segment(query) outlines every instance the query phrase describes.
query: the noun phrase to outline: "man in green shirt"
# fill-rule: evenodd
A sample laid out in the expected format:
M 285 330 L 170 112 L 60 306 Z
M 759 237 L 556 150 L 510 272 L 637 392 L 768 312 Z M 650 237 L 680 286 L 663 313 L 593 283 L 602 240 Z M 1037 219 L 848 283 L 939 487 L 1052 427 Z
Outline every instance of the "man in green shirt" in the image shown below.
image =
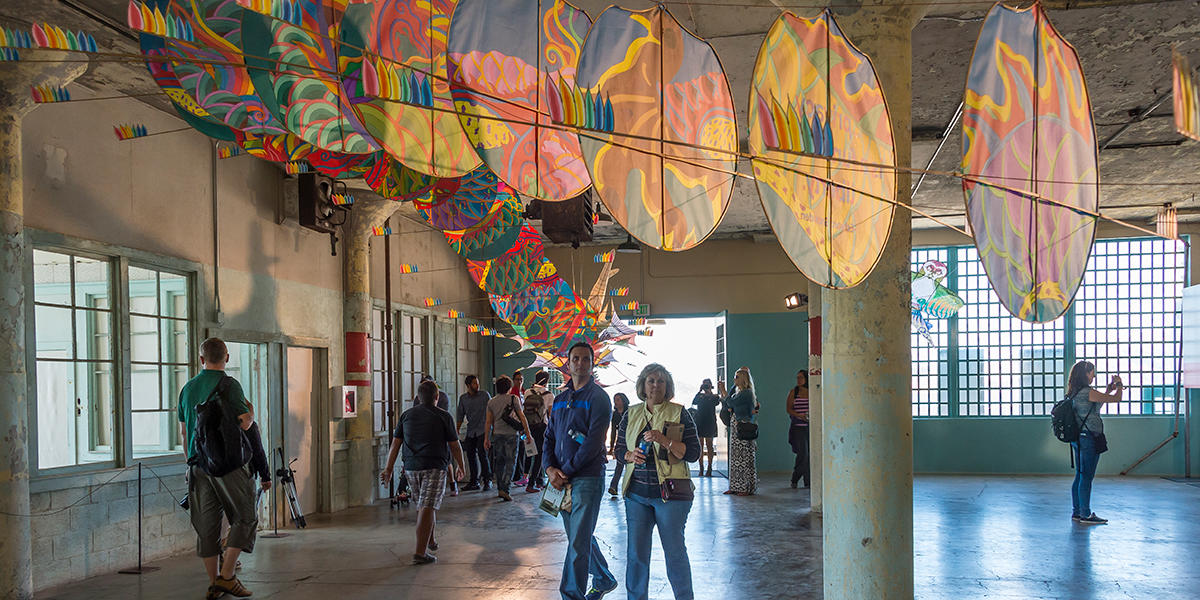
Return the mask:
M 197 419 L 196 407 L 210 398 L 225 375 L 224 369 L 229 357 L 225 343 L 217 338 L 208 338 L 201 346 L 200 360 L 204 369 L 187 383 L 181 391 L 179 405 L 180 438 L 185 440 L 186 455 L 189 460 L 188 478 L 191 521 L 198 535 L 197 552 L 203 561 L 211 582 L 206 598 L 214 600 L 227 593 L 237 597 L 247 597 L 251 595 L 234 574 L 240 552 L 252 552 L 257 528 L 255 486 L 248 464 L 220 477 L 213 477 L 191 462 L 197 451 L 193 443 Z M 232 380 L 220 397 L 226 408 L 225 413 L 236 415 L 242 431 L 249 429 L 254 421 L 253 410 L 237 380 Z M 223 515 L 230 525 L 223 562 L 218 573 L 218 556 L 221 552 L 220 537 Z

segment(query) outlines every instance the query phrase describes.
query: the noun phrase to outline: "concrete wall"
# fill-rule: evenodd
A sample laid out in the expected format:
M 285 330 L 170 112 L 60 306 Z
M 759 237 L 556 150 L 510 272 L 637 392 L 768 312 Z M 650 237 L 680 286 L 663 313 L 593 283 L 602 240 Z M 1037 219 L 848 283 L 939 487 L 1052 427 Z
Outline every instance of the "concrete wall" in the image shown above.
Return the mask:
M 293 208 L 281 209 L 283 173 L 279 168 L 247 155 L 214 161 L 209 139 L 190 130 L 119 143 L 111 131 L 116 122 L 143 122 L 152 133 L 183 128 L 183 122 L 131 99 L 40 106 L 24 120 L 26 226 L 68 240 L 85 240 L 120 253 L 125 249 L 194 262 L 197 269 L 197 339 L 211 333 L 246 342 L 268 342 L 278 356 L 288 344 L 324 349 L 329 360 L 322 391 L 330 400 L 343 381 L 343 252 L 331 257 L 328 236 L 298 227 Z M 105 487 L 59 515 L 33 518 L 35 582 L 37 589 L 126 567 L 136 562 L 136 531 L 131 521 L 130 472 L 118 474 L 115 486 Z M 462 262 L 437 235 L 417 234 L 394 237 L 395 262 L 418 263 L 426 274 L 395 278 L 396 302 L 417 305 L 425 295 L 457 300 L 470 295 L 473 287 Z M 155 479 L 147 482 L 146 560 L 193 550 L 195 541 L 186 515 Z M 325 416 L 314 420 L 328 446 L 313 454 L 323 484 L 319 503 L 324 511 L 347 507 L 348 463 L 345 421 Z M 115 472 L 37 477 L 32 483 L 34 512 L 55 511 L 85 496 Z M 155 466 L 178 497 L 184 487 L 182 459 Z M 271 410 L 282 413 L 282 363 L 277 355 L 271 364 L 274 373 Z M 382 299 L 382 246 L 380 238 L 371 241 L 377 294 Z M 217 244 L 214 248 L 213 175 L 216 180 Z M 72 97 L 89 97 L 89 91 L 74 85 Z

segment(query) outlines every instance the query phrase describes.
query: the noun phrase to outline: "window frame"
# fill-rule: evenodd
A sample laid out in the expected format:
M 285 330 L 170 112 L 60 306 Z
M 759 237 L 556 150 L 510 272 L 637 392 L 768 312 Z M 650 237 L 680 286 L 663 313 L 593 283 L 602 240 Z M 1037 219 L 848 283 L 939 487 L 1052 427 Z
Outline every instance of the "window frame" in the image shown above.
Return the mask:
M 131 467 L 139 462 L 151 466 L 182 466 L 185 462 L 184 454 L 177 452 L 138 459 L 133 459 L 130 317 L 129 266 L 147 268 L 184 277 L 187 285 L 189 355 L 187 361 L 189 377 L 198 372 L 198 350 L 201 330 L 199 300 L 207 297 L 202 276 L 204 266 L 197 262 L 26 227 L 24 245 L 23 270 L 26 318 L 25 335 L 27 420 L 28 426 L 27 446 L 30 480 L 77 475 L 93 475 L 97 473 Z M 112 326 L 113 384 L 116 388 L 113 393 L 113 458 L 107 461 L 47 468 L 39 468 L 38 447 L 39 430 L 37 413 L 36 324 L 33 318 L 35 292 L 33 254 L 35 250 L 70 254 L 108 262 L 110 271 Z M 170 418 L 172 425 L 178 419 Z
M 1011 403 L 995 403 L 984 401 L 964 402 L 964 389 L 959 381 L 963 367 L 959 358 L 963 352 L 971 348 L 993 348 L 993 343 L 980 346 L 961 346 L 963 334 L 960 330 L 961 316 L 957 315 L 939 323 L 943 328 L 934 334 L 946 334 L 946 345 L 942 348 L 945 358 L 933 360 L 945 368 L 949 383 L 948 387 L 918 388 L 916 384 L 919 374 L 916 368 L 917 361 L 914 354 L 910 359 L 912 366 L 912 387 L 910 391 L 910 405 L 913 419 L 1045 419 L 1053 401 L 1044 407 L 1045 402 L 1035 397 L 1029 400 L 1035 413 L 1041 407 L 1047 414 L 1023 414 L 1022 401 Z M 1086 298 L 1083 285 L 1088 285 L 1088 274 L 1097 269 L 1104 273 L 1112 272 L 1108 267 L 1097 267 L 1092 264 L 1096 256 L 1095 245 L 1106 244 L 1135 244 L 1158 239 L 1144 236 L 1099 238 L 1095 240 L 1081 287 L 1073 298 L 1070 306 L 1059 319 L 1052 321 L 1061 327 L 1063 339 L 1062 357 L 1046 356 L 1017 357 L 1010 359 L 1020 363 L 1028 361 L 1037 362 L 1062 360 L 1064 367 L 1061 373 L 1048 371 L 1024 372 L 1013 374 L 1018 383 L 1017 390 L 1041 391 L 1044 385 L 1027 388 L 1020 383 L 1027 378 L 1034 380 L 1043 376 L 1065 379 L 1066 372 L 1077 359 L 1077 353 L 1084 340 L 1078 335 L 1086 329 L 1082 324 L 1086 317 L 1107 317 L 1121 314 L 1115 312 L 1089 313 L 1081 315 L 1079 301 Z M 910 263 L 915 264 L 918 252 L 946 252 L 950 260 L 946 260 L 950 273 L 944 284 L 956 293 L 963 294 L 959 283 L 960 249 L 974 249 L 972 244 L 958 245 L 914 246 L 910 252 Z M 926 404 L 917 402 L 918 392 L 926 394 L 945 392 L 948 396 L 948 411 L 946 415 L 918 414 L 918 407 Z M 1139 393 L 1139 399 L 1127 398 L 1111 411 L 1106 410 L 1105 416 L 1120 417 L 1170 417 L 1174 412 L 1131 412 L 1130 405 L 1143 402 Z M 1182 287 L 1186 288 L 1190 281 L 1190 248 L 1187 235 L 1182 235 Z M 977 317 L 982 319 L 1013 318 L 999 303 L 985 302 L 981 304 L 968 304 L 968 308 L 975 306 L 993 307 L 999 309 Z M 915 352 L 919 345 L 926 348 L 930 345 L 918 335 L 910 332 L 910 347 Z M 1044 348 L 1045 344 L 1000 344 L 1007 347 L 1038 350 Z M 986 337 L 992 333 L 1000 340 L 1013 333 L 989 330 L 973 332 Z M 1156 273 L 1152 265 L 1137 267 L 1140 273 Z M 1175 400 L 1159 400 L 1152 401 L 1170 407 Z M 975 407 L 981 414 L 966 414 L 968 405 Z M 991 292 L 989 283 L 982 290 L 985 294 Z M 981 363 L 1002 359 L 981 359 L 977 362 Z M 1138 249 L 1137 255 L 1144 256 L 1148 253 Z M 1116 256 L 1116 253 L 1105 253 L 1104 257 Z M 1138 329 L 1143 331 L 1148 325 L 1139 325 Z M 1019 414 L 1000 414 L 1014 410 Z M 997 414 L 982 414 L 991 412 L 993 406 Z M 981 382 L 986 373 L 981 373 L 979 377 Z M 1169 384 L 1165 389 L 1174 389 Z M 1154 314 L 1170 314 L 1164 312 Z

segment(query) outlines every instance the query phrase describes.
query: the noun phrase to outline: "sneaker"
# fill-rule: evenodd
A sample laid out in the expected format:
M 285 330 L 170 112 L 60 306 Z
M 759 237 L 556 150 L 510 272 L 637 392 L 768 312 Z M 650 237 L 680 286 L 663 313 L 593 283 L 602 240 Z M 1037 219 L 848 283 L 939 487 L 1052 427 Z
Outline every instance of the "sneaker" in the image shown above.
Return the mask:
M 431 539 L 427 545 L 428 550 L 436 551 L 440 548 L 439 547 L 436 541 L 432 540 Z
M 215 589 L 219 591 L 239 598 L 252 596 L 252 594 L 240 581 L 236 576 L 230 579 L 224 579 L 218 575 L 210 589 Z
M 522 477 L 522 478 L 515 482 L 515 485 L 519 487 L 519 486 L 523 486 L 528 485 L 529 482 L 528 477 Z
M 541 488 L 537 486 L 532 486 L 532 485 L 526 487 L 526 492 L 529 493 L 538 493 L 542 491 L 542 488 Z
M 438 559 L 434 556 L 427 553 L 423 555 L 414 554 L 412 558 L 412 565 L 425 565 L 435 563 Z
M 1077 514 L 1072 514 L 1071 519 L 1072 521 L 1077 522 L 1081 519 L 1081 516 Z
M 607 491 L 609 495 L 613 497 L 617 497 L 618 496 L 618 492 L 615 486 L 610 486 Z
M 1095 524 L 1106 524 L 1109 520 L 1098 517 L 1094 512 L 1088 516 L 1079 518 L 1078 522 L 1082 524 L 1092 525 Z
M 477 483 L 471 483 L 461 488 L 461 491 L 477 491 L 481 489 L 480 485 Z
M 226 593 L 215 586 L 210 585 L 206 594 L 205 600 L 220 600 Z
M 593 585 L 588 591 L 585 596 L 585 600 L 598 600 L 600 599 L 609 593 L 617 589 L 618 584 L 615 580 L 610 587 L 602 590 L 597 588 Z
M 508 502 L 512 501 L 512 498 L 509 492 L 503 490 L 498 492 L 498 497 L 502 499 L 503 501 Z
M 484 483 L 482 487 L 482 491 L 486 492 L 490 490 L 491 486 L 490 483 Z
M 453 488 L 450 493 L 449 495 L 452 497 L 457 497 L 459 493 L 459 491 L 457 488 Z

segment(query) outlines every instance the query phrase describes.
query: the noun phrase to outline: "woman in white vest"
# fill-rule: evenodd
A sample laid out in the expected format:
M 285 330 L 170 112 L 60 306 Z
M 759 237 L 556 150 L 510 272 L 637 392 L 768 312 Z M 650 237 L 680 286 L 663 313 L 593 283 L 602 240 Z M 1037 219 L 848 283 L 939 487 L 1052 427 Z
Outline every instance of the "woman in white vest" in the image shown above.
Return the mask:
M 673 379 L 663 366 L 655 363 L 645 367 L 636 381 L 636 393 L 643 403 L 630 406 L 620 422 L 614 456 L 620 461 L 633 466 L 625 469 L 621 484 L 621 492 L 625 499 L 626 517 L 628 528 L 626 586 L 629 600 L 644 600 L 648 598 L 650 557 L 653 531 L 656 526 L 665 556 L 667 574 L 676 600 L 694 600 L 690 566 L 684 539 L 684 530 L 693 499 L 694 487 L 690 479 L 690 463 L 700 459 L 701 447 L 694 421 L 682 405 L 671 401 L 675 392 Z

